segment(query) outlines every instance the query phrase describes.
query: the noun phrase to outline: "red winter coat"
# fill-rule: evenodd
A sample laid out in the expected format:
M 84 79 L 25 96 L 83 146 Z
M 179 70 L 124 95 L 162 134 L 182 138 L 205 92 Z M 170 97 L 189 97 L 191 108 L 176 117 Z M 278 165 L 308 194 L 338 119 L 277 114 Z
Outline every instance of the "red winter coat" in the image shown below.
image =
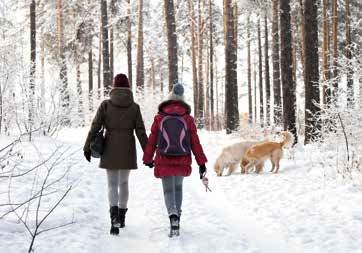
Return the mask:
M 165 156 L 160 154 L 156 146 L 158 133 L 161 121 L 165 116 L 160 113 L 176 113 L 179 115 L 184 115 L 183 117 L 186 122 L 190 134 L 191 144 L 191 149 L 199 166 L 206 163 L 207 159 L 204 153 L 197 134 L 197 129 L 193 118 L 190 114 L 191 110 L 190 106 L 184 102 L 178 101 L 168 100 L 159 105 L 159 114 L 155 116 L 148 142 L 144 151 L 143 162 L 147 164 L 152 162 L 155 151 L 156 153 L 154 174 L 156 178 L 159 178 L 169 176 L 189 176 L 192 170 L 191 169 L 192 159 L 191 154 L 183 156 Z

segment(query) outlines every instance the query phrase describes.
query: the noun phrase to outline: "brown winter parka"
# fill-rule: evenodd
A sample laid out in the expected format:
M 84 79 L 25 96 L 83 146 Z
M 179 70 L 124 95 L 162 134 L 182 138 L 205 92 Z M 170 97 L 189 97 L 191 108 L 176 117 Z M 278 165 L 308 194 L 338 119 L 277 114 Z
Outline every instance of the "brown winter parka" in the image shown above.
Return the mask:
M 134 132 L 135 132 L 143 150 L 144 150 L 148 140 L 139 105 L 134 102 L 132 91 L 127 88 L 114 88 L 110 93 L 110 99 L 104 100 L 99 107 L 93 121 L 84 146 L 84 151 L 89 151 L 92 137 L 104 126 L 105 130 L 105 145 L 103 154 L 100 160 L 99 168 L 110 169 L 137 169 L 137 156 Z

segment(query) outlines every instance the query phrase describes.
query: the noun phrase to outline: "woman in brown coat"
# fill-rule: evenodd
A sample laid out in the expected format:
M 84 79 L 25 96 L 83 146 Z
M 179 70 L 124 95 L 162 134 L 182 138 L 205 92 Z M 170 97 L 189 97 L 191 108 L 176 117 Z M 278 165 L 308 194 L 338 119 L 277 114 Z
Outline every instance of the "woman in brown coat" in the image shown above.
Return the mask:
M 113 87 L 110 93 L 110 98 L 103 101 L 99 107 L 93 121 L 84 146 L 84 155 L 90 163 L 91 155 L 90 145 L 92 138 L 103 126 L 106 132 L 104 149 L 100 161 L 100 168 L 106 169 L 108 182 L 108 195 L 110 207 L 111 227 L 110 234 L 119 234 L 119 227 L 125 227 L 125 215 L 127 211 L 128 193 L 128 179 L 131 170 L 137 169 L 137 157 L 134 130 L 143 150 L 148 141 L 139 105 L 134 102 L 132 93 L 127 76 L 123 74 L 119 74 L 114 77 Z

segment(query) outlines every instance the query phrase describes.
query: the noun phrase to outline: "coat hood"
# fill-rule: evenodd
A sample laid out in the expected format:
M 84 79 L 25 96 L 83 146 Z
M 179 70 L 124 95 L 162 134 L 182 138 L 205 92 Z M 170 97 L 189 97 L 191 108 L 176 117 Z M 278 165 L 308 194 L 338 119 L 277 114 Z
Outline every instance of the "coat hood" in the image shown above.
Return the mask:
M 120 88 L 116 87 L 118 88 L 113 88 L 110 93 L 110 101 L 111 101 L 113 105 L 121 107 L 127 107 L 131 106 L 134 102 L 133 95 L 132 91 L 128 88 Z
M 191 107 L 186 103 L 182 101 L 176 100 L 166 100 L 160 104 L 158 109 L 160 114 L 165 113 L 170 114 L 175 113 L 179 115 L 190 114 L 191 112 Z

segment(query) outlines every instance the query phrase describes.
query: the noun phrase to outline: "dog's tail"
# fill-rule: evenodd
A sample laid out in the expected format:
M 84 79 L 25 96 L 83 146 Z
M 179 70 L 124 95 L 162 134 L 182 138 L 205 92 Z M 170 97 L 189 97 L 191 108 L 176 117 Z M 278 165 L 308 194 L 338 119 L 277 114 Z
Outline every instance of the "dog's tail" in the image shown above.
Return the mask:
M 287 147 L 291 146 L 294 142 L 294 138 L 293 134 L 292 134 L 288 131 L 283 131 L 282 133 L 284 136 L 284 140 L 280 143 L 282 147 L 287 146 Z

